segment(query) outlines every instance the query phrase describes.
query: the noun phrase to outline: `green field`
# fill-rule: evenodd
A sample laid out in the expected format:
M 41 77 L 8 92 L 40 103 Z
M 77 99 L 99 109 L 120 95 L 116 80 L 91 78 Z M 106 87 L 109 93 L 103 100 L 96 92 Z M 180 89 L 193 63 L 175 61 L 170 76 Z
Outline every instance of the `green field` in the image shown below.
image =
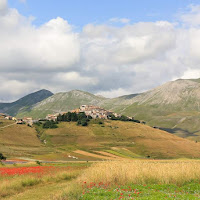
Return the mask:
M 133 184 L 122 186 L 110 187 L 112 188 L 102 185 L 97 187 L 95 186 L 89 189 L 85 189 L 80 198 L 82 200 L 94 200 L 121 199 L 138 199 L 143 200 L 172 199 L 196 199 L 196 200 L 200 199 L 200 184 L 198 183 L 189 183 L 179 187 L 179 186 L 171 184 L 164 184 L 166 185 L 160 184 L 145 184 L 143 185 Z

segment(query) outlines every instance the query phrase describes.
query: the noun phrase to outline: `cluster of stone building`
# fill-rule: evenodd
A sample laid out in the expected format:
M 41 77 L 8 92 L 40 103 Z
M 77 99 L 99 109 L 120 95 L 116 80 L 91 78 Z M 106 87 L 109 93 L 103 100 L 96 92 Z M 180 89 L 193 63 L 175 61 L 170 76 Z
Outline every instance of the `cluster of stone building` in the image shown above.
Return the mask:
M 18 119 L 14 117 L 7 115 L 3 113 L 0 113 L 0 116 L 6 120 L 12 120 L 16 122 L 16 124 L 27 124 L 31 126 L 33 125 L 34 121 L 31 117 L 25 117 L 21 119 Z
M 113 116 L 118 117 L 122 116 L 118 114 L 111 111 L 106 110 L 97 106 L 91 105 L 81 105 L 80 108 L 75 109 L 70 111 L 72 113 L 83 113 L 81 112 L 85 113 L 86 116 L 89 116 L 93 118 L 94 119 L 98 119 L 96 118 L 103 119 L 109 119 L 107 118 L 111 115 L 115 115 Z M 46 117 L 47 120 L 51 120 L 56 121 L 59 114 L 63 115 L 64 114 L 68 112 L 61 112 L 63 113 L 50 114 L 49 113 Z
M 85 115 L 89 117 L 89 116 L 93 118 L 94 119 L 108 119 L 110 115 L 114 115 L 116 117 L 120 117 L 122 116 L 118 114 L 111 111 L 106 110 L 97 106 L 91 105 L 81 105 L 80 108 L 75 109 L 69 112 L 76 113 L 85 113 Z M 4 117 L 5 119 L 12 120 L 16 121 L 17 124 L 27 124 L 31 126 L 32 126 L 34 122 L 38 121 L 39 120 L 34 120 L 30 117 L 25 117 L 21 119 L 18 119 L 14 117 L 5 115 L 6 114 L 0 113 L 0 116 Z M 56 121 L 58 116 L 61 114 L 62 115 L 68 113 L 66 112 L 63 112 L 54 114 L 49 114 L 46 116 L 46 120 L 51 120 Z
M 118 114 L 108 110 L 106 110 L 97 106 L 89 105 L 83 105 L 81 106 L 79 107 L 81 108 L 71 111 L 74 112 L 84 112 L 86 116 L 89 116 L 93 118 L 94 119 L 98 119 L 96 118 L 103 119 L 109 119 L 107 118 L 111 115 L 115 115 L 113 116 L 118 117 L 122 116 Z

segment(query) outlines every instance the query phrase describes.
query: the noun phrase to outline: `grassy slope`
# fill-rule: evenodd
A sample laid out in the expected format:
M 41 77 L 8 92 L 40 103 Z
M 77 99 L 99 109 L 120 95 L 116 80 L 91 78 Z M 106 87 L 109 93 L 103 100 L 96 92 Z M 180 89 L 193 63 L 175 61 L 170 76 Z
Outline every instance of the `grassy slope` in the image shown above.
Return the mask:
M 44 146 L 37 137 L 37 134 L 34 128 L 31 128 L 26 125 L 19 125 L 15 124 L 11 126 L 4 128 L 5 129 L 0 128 L 0 152 L 4 153 L 7 156 L 29 156 L 36 154 L 43 154 L 49 152 L 49 149 Z M 14 121 L 4 120 L 1 119 L 0 121 L 4 123 L 0 125 L 2 126 L 2 127 L 10 124 Z
M 45 131 L 45 133 L 50 139 L 50 144 L 55 148 L 65 151 L 72 151 L 78 149 L 91 152 L 98 151 L 106 151 L 113 154 L 120 155 L 120 153 L 125 156 L 132 157 L 140 157 L 138 156 L 145 157 L 149 155 L 156 158 L 166 158 L 189 157 L 200 157 L 200 144 L 181 138 L 160 130 L 154 129 L 148 126 L 130 122 L 110 121 L 106 121 L 104 125 L 95 124 L 91 124 L 87 127 L 76 126 L 76 123 L 60 123 L 58 129 L 50 129 Z M 75 155 L 79 157 L 81 155 Z
M 186 103 L 183 103 L 178 106 L 179 105 L 153 105 L 143 104 L 139 105 L 138 103 L 134 103 L 130 105 L 118 105 L 116 104 L 112 101 L 106 101 L 106 103 L 102 106 L 107 109 L 111 109 L 117 113 L 121 113 L 128 116 L 132 116 L 136 118 L 137 119 L 146 121 L 148 125 L 153 126 L 162 127 L 160 128 L 165 128 L 168 132 L 173 133 L 178 136 L 183 137 L 194 140 L 195 141 L 200 141 L 200 135 L 199 137 L 200 132 L 199 123 L 200 113 L 196 107 L 192 108 L 191 107 L 192 104 L 186 105 Z
M 96 105 L 100 102 L 106 98 L 96 96 L 87 92 L 85 92 L 77 90 L 74 90 L 69 92 L 58 93 L 42 101 L 34 106 L 31 110 L 23 112 L 18 113 L 17 117 L 30 116 L 37 119 L 40 118 L 45 118 L 47 114 L 51 114 L 61 112 L 69 111 L 73 109 L 75 109 L 85 104 L 90 105 Z
M 129 122 L 111 121 L 107 120 L 103 125 L 96 124 L 92 121 L 87 127 L 77 126 L 75 122 L 64 122 L 59 124 L 59 128 L 55 129 L 50 129 L 44 130 L 41 126 L 36 128 L 41 132 L 41 141 L 37 138 L 37 133 L 34 128 L 31 128 L 25 125 L 13 125 L 4 129 L 0 129 L 0 152 L 4 153 L 7 156 L 21 156 L 32 157 L 37 159 L 74 161 L 74 158 L 68 158 L 69 153 L 70 154 L 79 158 L 79 160 L 99 160 L 109 158 L 109 154 L 105 155 L 102 151 L 125 158 L 134 158 L 150 156 L 154 158 L 159 158 L 200 157 L 200 144 L 192 141 L 178 137 L 163 131 L 155 129 L 145 125 Z M 46 146 L 42 141 L 46 140 Z M 90 151 L 90 155 L 86 153 Z M 83 150 L 81 151 L 75 151 L 77 150 Z M 100 156 L 94 156 L 96 155 L 102 155 Z
M 124 97 L 120 97 L 112 99 L 107 100 L 101 103 L 104 108 L 111 109 L 116 112 L 124 114 L 129 116 L 133 116 L 140 120 L 145 120 L 149 125 L 153 126 L 157 126 L 163 128 L 167 128 L 168 131 L 182 137 L 186 137 L 195 140 L 200 141 L 199 132 L 200 134 L 199 121 L 200 114 L 199 105 L 199 100 L 200 96 L 199 91 L 200 86 L 199 84 L 199 79 L 195 79 L 191 80 L 179 80 L 172 82 L 167 83 L 150 91 L 140 94 L 132 99 L 128 99 Z

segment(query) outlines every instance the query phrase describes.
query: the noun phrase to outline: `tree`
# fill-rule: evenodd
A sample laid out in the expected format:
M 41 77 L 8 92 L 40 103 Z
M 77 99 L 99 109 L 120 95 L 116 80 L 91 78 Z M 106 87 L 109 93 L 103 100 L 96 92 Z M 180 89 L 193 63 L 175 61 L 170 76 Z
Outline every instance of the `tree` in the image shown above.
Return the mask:
M 60 113 L 57 118 L 57 121 L 62 121 L 62 115 Z
M 77 114 L 78 120 L 87 119 L 87 117 L 85 113 L 83 112 Z
M 52 121 L 47 121 L 43 124 L 43 128 L 47 129 L 50 128 L 51 129 L 58 128 L 57 123 L 58 122 L 55 122 L 51 120 Z
M 75 122 L 78 121 L 78 117 L 76 113 L 71 113 L 71 121 Z
M 87 120 L 86 119 L 82 119 L 81 122 L 82 127 L 83 126 L 87 126 L 88 124 Z
M 0 153 L 0 161 L 5 160 L 6 160 L 6 157 L 2 155 L 4 154 Z

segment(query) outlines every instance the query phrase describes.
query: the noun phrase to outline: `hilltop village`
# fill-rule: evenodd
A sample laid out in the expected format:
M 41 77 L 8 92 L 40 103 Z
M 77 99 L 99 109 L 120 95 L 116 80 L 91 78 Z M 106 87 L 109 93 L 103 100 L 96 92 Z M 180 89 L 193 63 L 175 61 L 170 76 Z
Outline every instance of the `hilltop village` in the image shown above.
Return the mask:
M 106 110 L 97 106 L 91 105 L 81 105 L 80 108 L 75 109 L 70 111 L 72 113 L 77 113 L 75 114 L 82 113 L 86 113 L 84 114 L 88 117 L 90 117 L 93 119 L 109 119 L 109 115 L 110 117 L 111 115 L 117 118 L 121 117 L 121 115 L 108 110 Z M 3 113 L 0 113 L 0 116 L 4 118 L 4 119 L 11 120 L 15 121 L 17 124 L 26 124 L 31 126 L 34 125 L 32 124 L 41 120 L 56 121 L 57 121 L 58 116 L 61 115 L 68 113 L 69 112 L 59 112 L 61 113 L 52 114 L 48 114 L 45 119 L 39 119 L 33 120 L 32 117 L 26 117 L 18 119 L 14 117 L 7 115 Z M 132 117 L 126 117 L 131 120 L 134 118 Z
M 75 109 L 70 112 L 73 113 L 85 113 L 85 115 L 89 117 L 89 116 L 94 119 L 98 118 L 99 119 L 109 119 L 107 118 L 111 115 L 114 115 L 116 117 L 121 117 L 121 115 L 113 112 L 111 111 L 106 110 L 97 106 L 89 105 L 81 105 L 80 108 Z M 46 116 L 47 121 L 48 120 L 51 120 L 56 121 L 58 116 L 61 114 L 62 115 L 68 113 L 66 112 L 61 112 L 63 113 L 50 114 Z

